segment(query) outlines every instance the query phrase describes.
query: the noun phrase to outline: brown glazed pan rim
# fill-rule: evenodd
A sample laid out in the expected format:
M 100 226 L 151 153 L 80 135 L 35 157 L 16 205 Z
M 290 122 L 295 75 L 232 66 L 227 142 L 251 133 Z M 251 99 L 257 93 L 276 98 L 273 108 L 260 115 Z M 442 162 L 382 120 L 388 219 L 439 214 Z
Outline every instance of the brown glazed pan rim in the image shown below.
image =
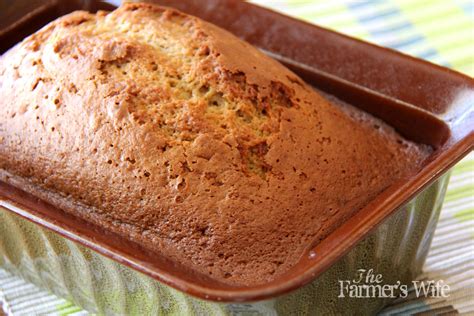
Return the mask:
M 454 71 L 384 48 L 358 40 L 237 0 L 155 0 L 150 2 L 171 6 L 210 21 L 240 36 L 284 63 L 311 84 L 385 120 L 407 138 L 432 145 L 435 151 L 421 170 L 409 178 L 399 180 L 342 225 L 316 246 L 308 251 L 290 271 L 265 284 L 253 286 L 234 286 L 222 283 L 177 266 L 159 254 L 150 252 L 125 238 L 72 216 L 19 189 L 0 181 L 0 205 L 31 221 L 94 250 L 103 255 L 141 272 L 180 291 L 204 299 L 219 302 L 246 302 L 273 298 L 309 283 L 338 260 L 376 227 L 470 152 L 474 146 L 474 80 Z M 66 1 L 50 1 L 51 10 L 46 10 L 43 18 L 36 16 L 32 17 L 42 25 L 62 14 L 79 9 L 111 9 L 110 5 L 97 1 L 84 1 L 84 4 L 70 0 Z M 276 34 L 264 26 L 269 23 L 275 24 Z M 26 31 L 14 29 L 9 31 L 21 34 Z M 0 43 L 4 37 L 13 35 L 0 33 Z M 380 69 L 367 75 L 366 69 Z M 305 37 L 291 36 L 300 32 Z

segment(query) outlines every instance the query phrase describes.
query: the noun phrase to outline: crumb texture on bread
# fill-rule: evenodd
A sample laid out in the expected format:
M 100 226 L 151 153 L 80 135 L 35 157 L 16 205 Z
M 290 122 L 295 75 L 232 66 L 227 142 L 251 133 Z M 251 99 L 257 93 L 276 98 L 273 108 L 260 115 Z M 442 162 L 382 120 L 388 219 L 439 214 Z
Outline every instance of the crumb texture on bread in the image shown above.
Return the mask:
M 0 60 L 0 164 L 4 182 L 14 175 L 74 203 L 65 210 L 135 240 L 186 266 L 224 282 L 249 285 L 266 282 L 287 271 L 310 245 L 325 236 L 396 180 L 417 170 L 429 151 L 402 139 L 382 123 L 353 111 L 347 111 L 329 102 L 287 69 L 248 44 L 212 25 L 174 10 L 143 4 L 127 4 L 110 13 L 74 12 L 51 23 L 3 55 Z

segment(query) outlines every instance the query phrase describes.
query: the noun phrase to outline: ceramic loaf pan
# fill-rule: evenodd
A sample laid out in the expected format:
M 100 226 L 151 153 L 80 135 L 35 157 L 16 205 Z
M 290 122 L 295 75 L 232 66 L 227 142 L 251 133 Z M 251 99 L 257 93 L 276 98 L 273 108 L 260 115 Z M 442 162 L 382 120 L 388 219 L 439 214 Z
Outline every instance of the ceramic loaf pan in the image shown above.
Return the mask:
M 422 170 L 410 178 L 398 181 L 307 253 L 289 272 L 268 284 L 244 288 L 212 282 L 179 268 L 167 259 L 121 237 L 73 217 L 16 188 L 0 182 L 0 266 L 62 296 L 91 311 L 103 314 L 262 314 L 365 314 L 379 311 L 389 301 L 380 299 L 364 299 L 364 304 L 360 304 L 360 299 L 338 299 L 340 280 L 355 279 L 358 268 L 371 269 L 382 275 L 385 284 L 408 283 L 420 273 L 436 224 L 448 180 L 448 169 L 472 149 L 474 137 L 474 116 L 473 109 L 474 83 L 472 79 L 447 69 L 317 27 L 243 2 L 231 0 L 206 0 L 158 1 L 152 2 L 177 8 L 210 21 L 245 39 L 287 65 L 314 86 L 385 120 L 408 139 L 431 145 L 435 150 Z M 16 9 L 2 8 L 1 12 L 14 12 L 17 17 L 9 22 L 0 24 L 0 48 L 3 52 L 27 35 L 56 17 L 77 9 L 112 9 L 111 5 L 96 1 L 65 1 L 54 0 L 41 2 L 15 1 Z

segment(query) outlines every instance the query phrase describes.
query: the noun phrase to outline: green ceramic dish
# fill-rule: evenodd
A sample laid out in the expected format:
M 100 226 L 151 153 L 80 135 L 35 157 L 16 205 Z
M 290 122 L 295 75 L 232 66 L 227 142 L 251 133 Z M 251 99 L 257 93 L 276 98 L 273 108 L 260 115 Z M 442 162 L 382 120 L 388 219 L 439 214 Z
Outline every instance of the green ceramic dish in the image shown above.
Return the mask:
M 372 314 L 380 310 L 392 298 L 364 298 L 362 305 L 360 298 L 350 298 L 347 291 L 342 290 L 345 297 L 341 299 L 341 282 L 358 279 L 359 269 L 373 269 L 374 273 L 382 275 L 384 284 L 409 284 L 420 273 L 431 242 L 447 186 L 449 175 L 444 175 L 400 209 L 333 266 L 311 283 L 291 293 L 268 301 L 242 304 L 229 304 L 210 302 L 194 298 L 114 261 L 24 219 L 0 206 L 0 266 L 5 269 L 37 285 L 71 301 L 83 308 L 94 313 L 108 315 L 116 314 L 139 315 L 323 315 Z

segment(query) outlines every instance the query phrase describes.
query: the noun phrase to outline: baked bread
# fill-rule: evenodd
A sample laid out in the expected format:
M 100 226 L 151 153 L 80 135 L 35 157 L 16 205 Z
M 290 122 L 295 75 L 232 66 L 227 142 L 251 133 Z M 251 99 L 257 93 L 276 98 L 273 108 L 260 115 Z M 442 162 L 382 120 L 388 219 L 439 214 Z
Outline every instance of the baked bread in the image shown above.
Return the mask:
M 328 101 L 286 68 L 249 45 L 217 27 L 177 11 L 147 4 L 126 4 L 111 13 L 74 12 L 51 23 L 3 55 L 0 60 L 0 164 L 2 180 L 22 187 L 75 215 L 123 235 L 185 266 L 223 282 L 246 285 L 268 282 L 289 269 L 307 248 L 325 236 L 396 180 L 414 173 L 429 154 L 429 150 L 404 140 L 386 125 L 357 110 Z

